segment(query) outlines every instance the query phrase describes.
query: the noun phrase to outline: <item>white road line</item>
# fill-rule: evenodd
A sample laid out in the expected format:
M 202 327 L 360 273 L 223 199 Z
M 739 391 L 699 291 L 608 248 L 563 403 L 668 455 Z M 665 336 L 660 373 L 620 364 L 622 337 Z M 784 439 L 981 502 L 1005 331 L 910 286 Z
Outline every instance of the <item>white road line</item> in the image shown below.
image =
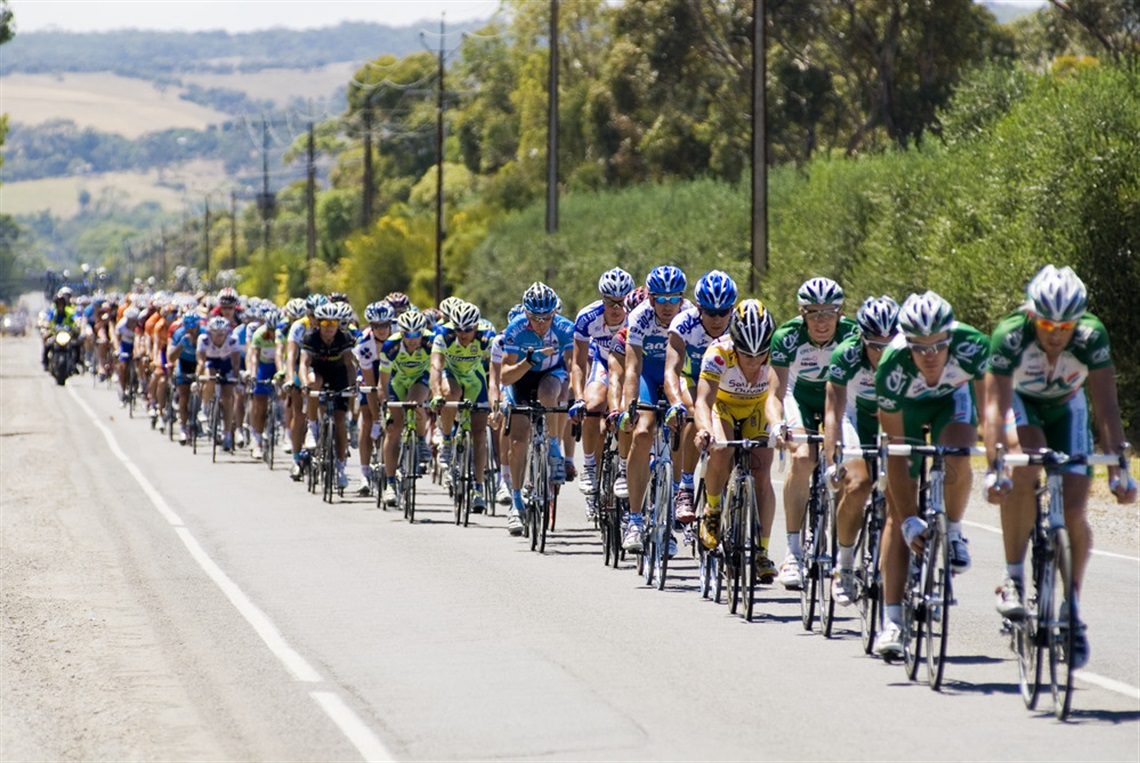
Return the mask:
M 1128 684 L 1082 670 L 1075 671 L 1076 678 L 1131 698 L 1140 701 L 1140 688 L 1129 685 Z
M 270 650 L 284 665 L 297 681 L 315 683 L 322 681 L 320 674 L 298 653 L 288 644 L 277 627 L 244 593 L 208 555 L 179 517 L 122 449 L 110 429 L 101 422 L 96 414 L 77 394 L 74 387 L 68 387 L 68 392 L 105 437 L 110 450 L 125 467 L 163 518 L 167 520 L 197 563 L 250 625 Z M 394 757 L 380 740 L 335 693 L 314 690 L 310 696 L 358 750 L 366 761 L 395 761 Z
M 1126 555 L 1094 549 L 1090 552 L 1095 555 L 1137 562 L 1140 563 L 1140 557 Z M 1003 534 L 1001 528 L 967 520 L 963 520 L 962 524 L 999 535 Z
M 348 707 L 338 695 L 330 692 L 314 691 L 309 694 L 341 730 L 368 763 L 383 763 L 396 760 L 391 753 L 352 709 Z

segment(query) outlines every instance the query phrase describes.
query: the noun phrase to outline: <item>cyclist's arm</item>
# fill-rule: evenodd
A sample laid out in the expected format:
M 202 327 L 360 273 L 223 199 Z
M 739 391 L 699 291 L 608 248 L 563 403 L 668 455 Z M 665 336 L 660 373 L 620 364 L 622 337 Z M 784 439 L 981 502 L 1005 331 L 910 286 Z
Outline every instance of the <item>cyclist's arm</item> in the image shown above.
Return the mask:
M 915 515 L 917 511 L 917 500 L 915 480 L 909 476 L 909 458 L 904 456 L 888 456 L 887 463 L 888 488 L 890 499 L 889 504 L 895 508 L 897 517 L 901 519 Z M 902 411 L 888 412 L 880 409 L 879 417 L 882 430 L 889 436 L 891 443 L 904 443 L 904 426 Z
M 986 412 L 982 428 L 985 446 L 987 468 L 995 461 L 998 444 L 1008 448 L 1005 432 L 1005 421 L 1012 404 L 1013 390 L 1012 376 L 1000 375 L 988 372 L 985 378 L 985 400 Z
M 205 374 L 206 362 L 206 354 L 200 350 L 196 352 L 196 361 L 197 365 L 196 370 L 196 375 L 201 376 Z
M 501 372 L 501 380 L 502 384 L 507 385 L 513 384 L 523 377 L 526 373 L 538 364 L 537 359 L 534 365 L 530 364 L 526 359 L 525 355 L 517 355 L 514 353 L 507 353 L 504 357 Z
M 493 409 L 497 407 L 501 399 L 501 389 L 500 380 L 502 369 L 502 363 L 495 363 L 493 362 L 489 364 L 488 379 L 488 401 Z
M 309 351 L 302 349 L 300 355 L 300 362 L 298 375 L 302 386 L 309 386 L 311 376 L 315 384 L 315 375 L 311 369 L 311 354 Z
M 712 422 L 713 415 L 712 411 L 719 389 L 719 384 L 705 378 L 699 378 L 696 390 L 693 415 L 698 438 L 703 432 L 714 433 Z
M 984 375 L 972 381 L 973 387 L 978 424 L 977 428 L 978 432 L 984 432 L 987 414 L 986 401 L 987 398 Z
M 845 416 L 847 403 L 847 387 L 829 380 L 826 384 L 824 451 L 829 464 L 834 457 L 836 444 L 842 444 L 842 424 Z
M 295 368 L 298 368 L 298 361 L 299 343 L 292 340 L 287 340 L 286 345 L 286 358 L 287 370 Z
M 444 356 L 442 352 L 433 352 L 430 357 L 431 361 L 429 384 L 430 389 L 433 397 L 442 397 L 444 393 L 442 387 L 442 378 L 444 363 Z
M 575 399 L 584 399 L 588 365 L 589 361 L 589 341 L 574 340 L 572 361 L 570 365 L 572 388 L 574 392 Z
M 622 393 L 623 393 L 624 355 L 611 351 L 608 360 L 610 383 L 607 387 L 607 398 L 610 412 L 624 408 Z
M 350 381 L 356 378 L 358 367 L 356 356 L 350 349 L 344 352 L 343 356 L 346 369 Z
M 1104 453 L 1120 454 L 1126 440 L 1122 426 L 1113 366 L 1107 366 L 1090 371 L 1087 380 L 1089 395 L 1092 404 L 1094 415 L 1100 426 L 1101 448 Z M 1109 466 L 1109 479 L 1116 479 L 1120 478 L 1118 466 Z
M 251 341 L 247 346 L 246 359 L 245 365 L 247 370 L 252 376 L 256 378 L 258 366 L 259 366 L 259 351 Z
M 780 426 L 784 420 L 784 410 L 783 401 L 787 385 L 788 367 L 769 365 L 769 392 L 765 405 L 765 416 L 771 427 L 775 428 Z
M 628 405 L 639 399 L 640 387 L 640 378 L 643 361 L 643 350 L 641 346 L 634 345 L 627 343 L 627 350 L 624 377 L 622 384 L 623 395 L 622 399 L 623 405 Z
M 237 378 L 239 374 L 240 364 L 240 355 L 239 351 L 235 350 L 231 353 L 230 361 L 231 359 L 231 370 L 233 378 Z
M 687 357 L 684 341 L 676 334 L 670 333 L 668 337 L 664 375 L 664 388 L 666 397 L 671 405 L 684 404 L 685 400 L 682 391 L 683 385 L 681 379 L 684 363 Z

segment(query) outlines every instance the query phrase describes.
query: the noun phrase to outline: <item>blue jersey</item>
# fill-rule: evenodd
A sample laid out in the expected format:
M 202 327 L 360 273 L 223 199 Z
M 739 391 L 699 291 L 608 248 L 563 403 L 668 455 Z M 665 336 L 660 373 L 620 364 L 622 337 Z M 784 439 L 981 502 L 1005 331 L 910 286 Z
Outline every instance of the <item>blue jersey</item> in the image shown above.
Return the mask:
M 605 321 L 604 316 L 605 306 L 603 300 L 599 299 L 583 308 L 577 315 L 574 325 L 574 340 L 589 343 L 589 361 L 597 360 L 603 363 L 608 361 L 609 351 L 612 339 L 626 324 L 624 319 L 615 326 L 609 326 Z
M 190 337 L 185 327 L 179 327 L 171 337 L 170 344 L 178 349 L 179 357 L 184 360 L 191 361 L 196 360 L 197 344 L 197 338 Z
M 545 349 L 541 362 L 535 364 L 530 370 L 544 372 L 556 368 L 565 367 L 563 353 L 572 350 L 574 326 L 570 320 L 562 316 L 555 316 L 550 328 L 544 337 L 539 337 L 530 326 L 529 319 L 524 315 L 517 318 L 508 325 L 503 334 L 504 353 L 523 357 L 528 349 Z
M 629 332 L 628 330 L 627 347 L 641 347 L 643 355 L 641 375 L 646 378 L 656 379 L 659 383 L 663 380 L 669 327 L 661 325 L 657 320 L 652 300 L 647 300 L 635 308 L 628 316 Z M 681 302 L 680 313 L 692 307 L 691 303 L 686 299 Z

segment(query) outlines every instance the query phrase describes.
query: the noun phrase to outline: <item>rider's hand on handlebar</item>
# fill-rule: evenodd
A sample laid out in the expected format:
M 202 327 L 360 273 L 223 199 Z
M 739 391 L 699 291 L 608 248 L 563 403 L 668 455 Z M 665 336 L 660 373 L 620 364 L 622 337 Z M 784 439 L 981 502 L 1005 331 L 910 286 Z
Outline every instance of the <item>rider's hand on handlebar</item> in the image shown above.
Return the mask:
M 1110 480 L 1109 484 L 1110 490 L 1120 504 L 1130 504 L 1136 501 L 1138 494 L 1138 490 L 1137 481 L 1129 474 L 1123 474 L 1115 479 Z
M 1008 495 L 1012 490 L 1012 482 L 1008 475 L 1003 471 L 1000 473 L 995 471 L 991 471 L 986 474 L 984 483 L 986 490 L 987 501 L 994 504 L 999 504 L 1004 496 Z
M 436 411 L 438 411 L 442 408 L 446 401 L 445 397 L 441 395 L 436 395 L 431 399 L 429 403 L 429 407 Z
M 568 409 L 568 416 L 575 421 L 580 421 L 586 412 L 586 402 L 580 399 L 573 402 Z
M 672 424 L 675 420 L 682 421 L 687 414 L 687 408 L 683 403 L 679 403 L 671 406 L 668 410 L 665 417 L 666 423 Z
M 839 488 L 843 479 L 846 475 L 846 467 L 841 463 L 837 462 L 828 466 L 825 473 L 828 483 L 835 489 Z
M 701 451 L 707 450 L 716 440 L 714 434 L 708 430 L 702 429 L 695 434 L 694 443 L 696 448 Z

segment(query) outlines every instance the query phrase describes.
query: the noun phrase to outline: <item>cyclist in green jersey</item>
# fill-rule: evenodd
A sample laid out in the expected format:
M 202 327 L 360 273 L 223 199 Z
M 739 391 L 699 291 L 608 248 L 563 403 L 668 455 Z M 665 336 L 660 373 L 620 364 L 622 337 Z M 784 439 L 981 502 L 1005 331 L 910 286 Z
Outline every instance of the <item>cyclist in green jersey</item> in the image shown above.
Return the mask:
M 889 296 L 868 297 L 855 314 L 860 334 L 847 337 L 831 354 L 826 393 L 826 403 L 824 452 L 831 459 L 837 445 L 870 447 L 875 445 L 879 430 L 877 401 L 875 393 L 875 371 L 884 352 L 897 332 L 898 305 Z M 828 480 L 838 488 L 836 531 L 838 544 L 837 563 L 832 582 L 834 598 L 841 605 L 851 605 L 855 583 L 855 546 L 862 519 L 862 510 L 872 491 L 872 476 L 862 458 L 845 460 L 840 458 L 828 468 Z
M 494 333 L 480 329 L 481 317 L 479 308 L 473 304 L 461 301 L 450 308 L 451 321 L 439 326 L 432 342 L 430 384 L 433 394 L 432 406 L 439 411 L 440 428 L 443 434 L 441 461 L 446 464 L 450 463 L 452 448 L 452 430 L 457 412 L 455 408 L 444 408 L 442 403 L 461 399 L 480 404 L 488 404 L 488 386 L 484 362 L 489 356 Z M 482 475 L 487 456 L 485 431 L 488 415 L 488 411 L 472 411 L 471 418 L 475 474 Z M 481 513 L 485 508 L 486 503 L 480 480 L 476 480 L 471 508 L 474 513 Z
M 802 283 L 797 295 L 801 315 L 779 326 L 772 340 L 770 367 L 770 390 L 765 411 L 766 419 L 775 429 L 785 422 L 793 435 L 816 430 L 815 416 L 822 420 L 825 413 L 825 391 L 831 353 L 846 338 L 857 333 L 857 323 L 841 315 L 844 296 L 842 288 L 832 279 L 817 277 Z M 793 449 L 790 469 L 784 480 L 783 502 L 786 520 L 787 554 L 779 573 L 779 580 L 786 588 L 798 590 L 802 585 L 800 560 L 802 556 L 800 528 L 809 495 L 810 478 L 815 462 L 810 444 L 802 444 Z M 788 447 L 778 437 L 777 447 Z
M 397 332 L 390 335 L 380 348 L 381 363 L 386 359 L 392 365 L 388 388 L 388 399 L 392 401 L 425 403 L 429 396 L 431 358 L 426 340 L 427 321 L 422 312 L 409 310 L 398 316 L 396 323 Z M 404 426 L 405 414 L 403 409 L 395 408 L 389 410 L 388 428 L 384 446 L 384 459 L 387 482 L 389 487 L 385 500 L 388 505 L 395 505 L 395 477 L 399 459 L 400 436 Z M 417 413 L 415 421 L 418 438 L 422 441 L 426 436 L 429 416 Z
M 973 447 L 977 442 L 978 412 L 984 410 L 983 380 L 989 353 L 989 339 L 977 329 L 956 321 L 951 306 L 933 291 L 908 296 L 897 318 L 902 332 L 884 352 L 874 375 L 881 427 L 894 443 L 924 443 L 924 427 L 930 425 L 930 441 L 948 447 Z M 884 613 L 889 621 L 876 639 L 874 650 L 880 655 L 901 656 L 901 605 L 907 572 L 908 548 L 921 551 L 927 523 L 917 515 L 917 480 L 922 460 L 891 456 L 886 465 L 891 506 L 883 534 Z M 973 481 L 968 456 L 946 457 L 944 499 L 948 525 L 948 543 L 951 568 L 958 575 L 970 568 L 970 554 L 961 528 Z
M 1071 268 L 1046 265 L 1028 284 L 1025 304 L 999 322 L 992 336 L 990 366 L 986 379 L 985 441 L 989 463 L 993 463 L 999 445 L 1011 452 L 1045 447 L 1072 455 L 1085 455 L 1093 452 L 1086 386 L 1105 453 L 1121 453 L 1125 446 L 1108 335 L 1101 321 L 1086 311 L 1087 289 Z M 1006 578 L 996 591 L 998 612 L 1008 619 L 1024 618 L 1024 559 L 1029 535 L 1034 524 L 1035 487 L 1041 467 L 1015 469 L 1011 480 L 1004 474 L 987 473 L 988 499 L 1000 504 L 1006 561 Z M 1083 667 L 1089 656 L 1087 637 L 1076 610 L 1091 546 L 1091 533 L 1085 513 L 1091 474 L 1088 466 L 1070 466 L 1064 476 L 1065 522 L 1071 542 L 1074 597 L 1068 615 L 1078 625 L 1074 631 L 1073 667 Z M 1118 502 L 1125 504 L 1137 500 L 1136 481 L 1113 466 L 1109 470 L 1110 487 Z

